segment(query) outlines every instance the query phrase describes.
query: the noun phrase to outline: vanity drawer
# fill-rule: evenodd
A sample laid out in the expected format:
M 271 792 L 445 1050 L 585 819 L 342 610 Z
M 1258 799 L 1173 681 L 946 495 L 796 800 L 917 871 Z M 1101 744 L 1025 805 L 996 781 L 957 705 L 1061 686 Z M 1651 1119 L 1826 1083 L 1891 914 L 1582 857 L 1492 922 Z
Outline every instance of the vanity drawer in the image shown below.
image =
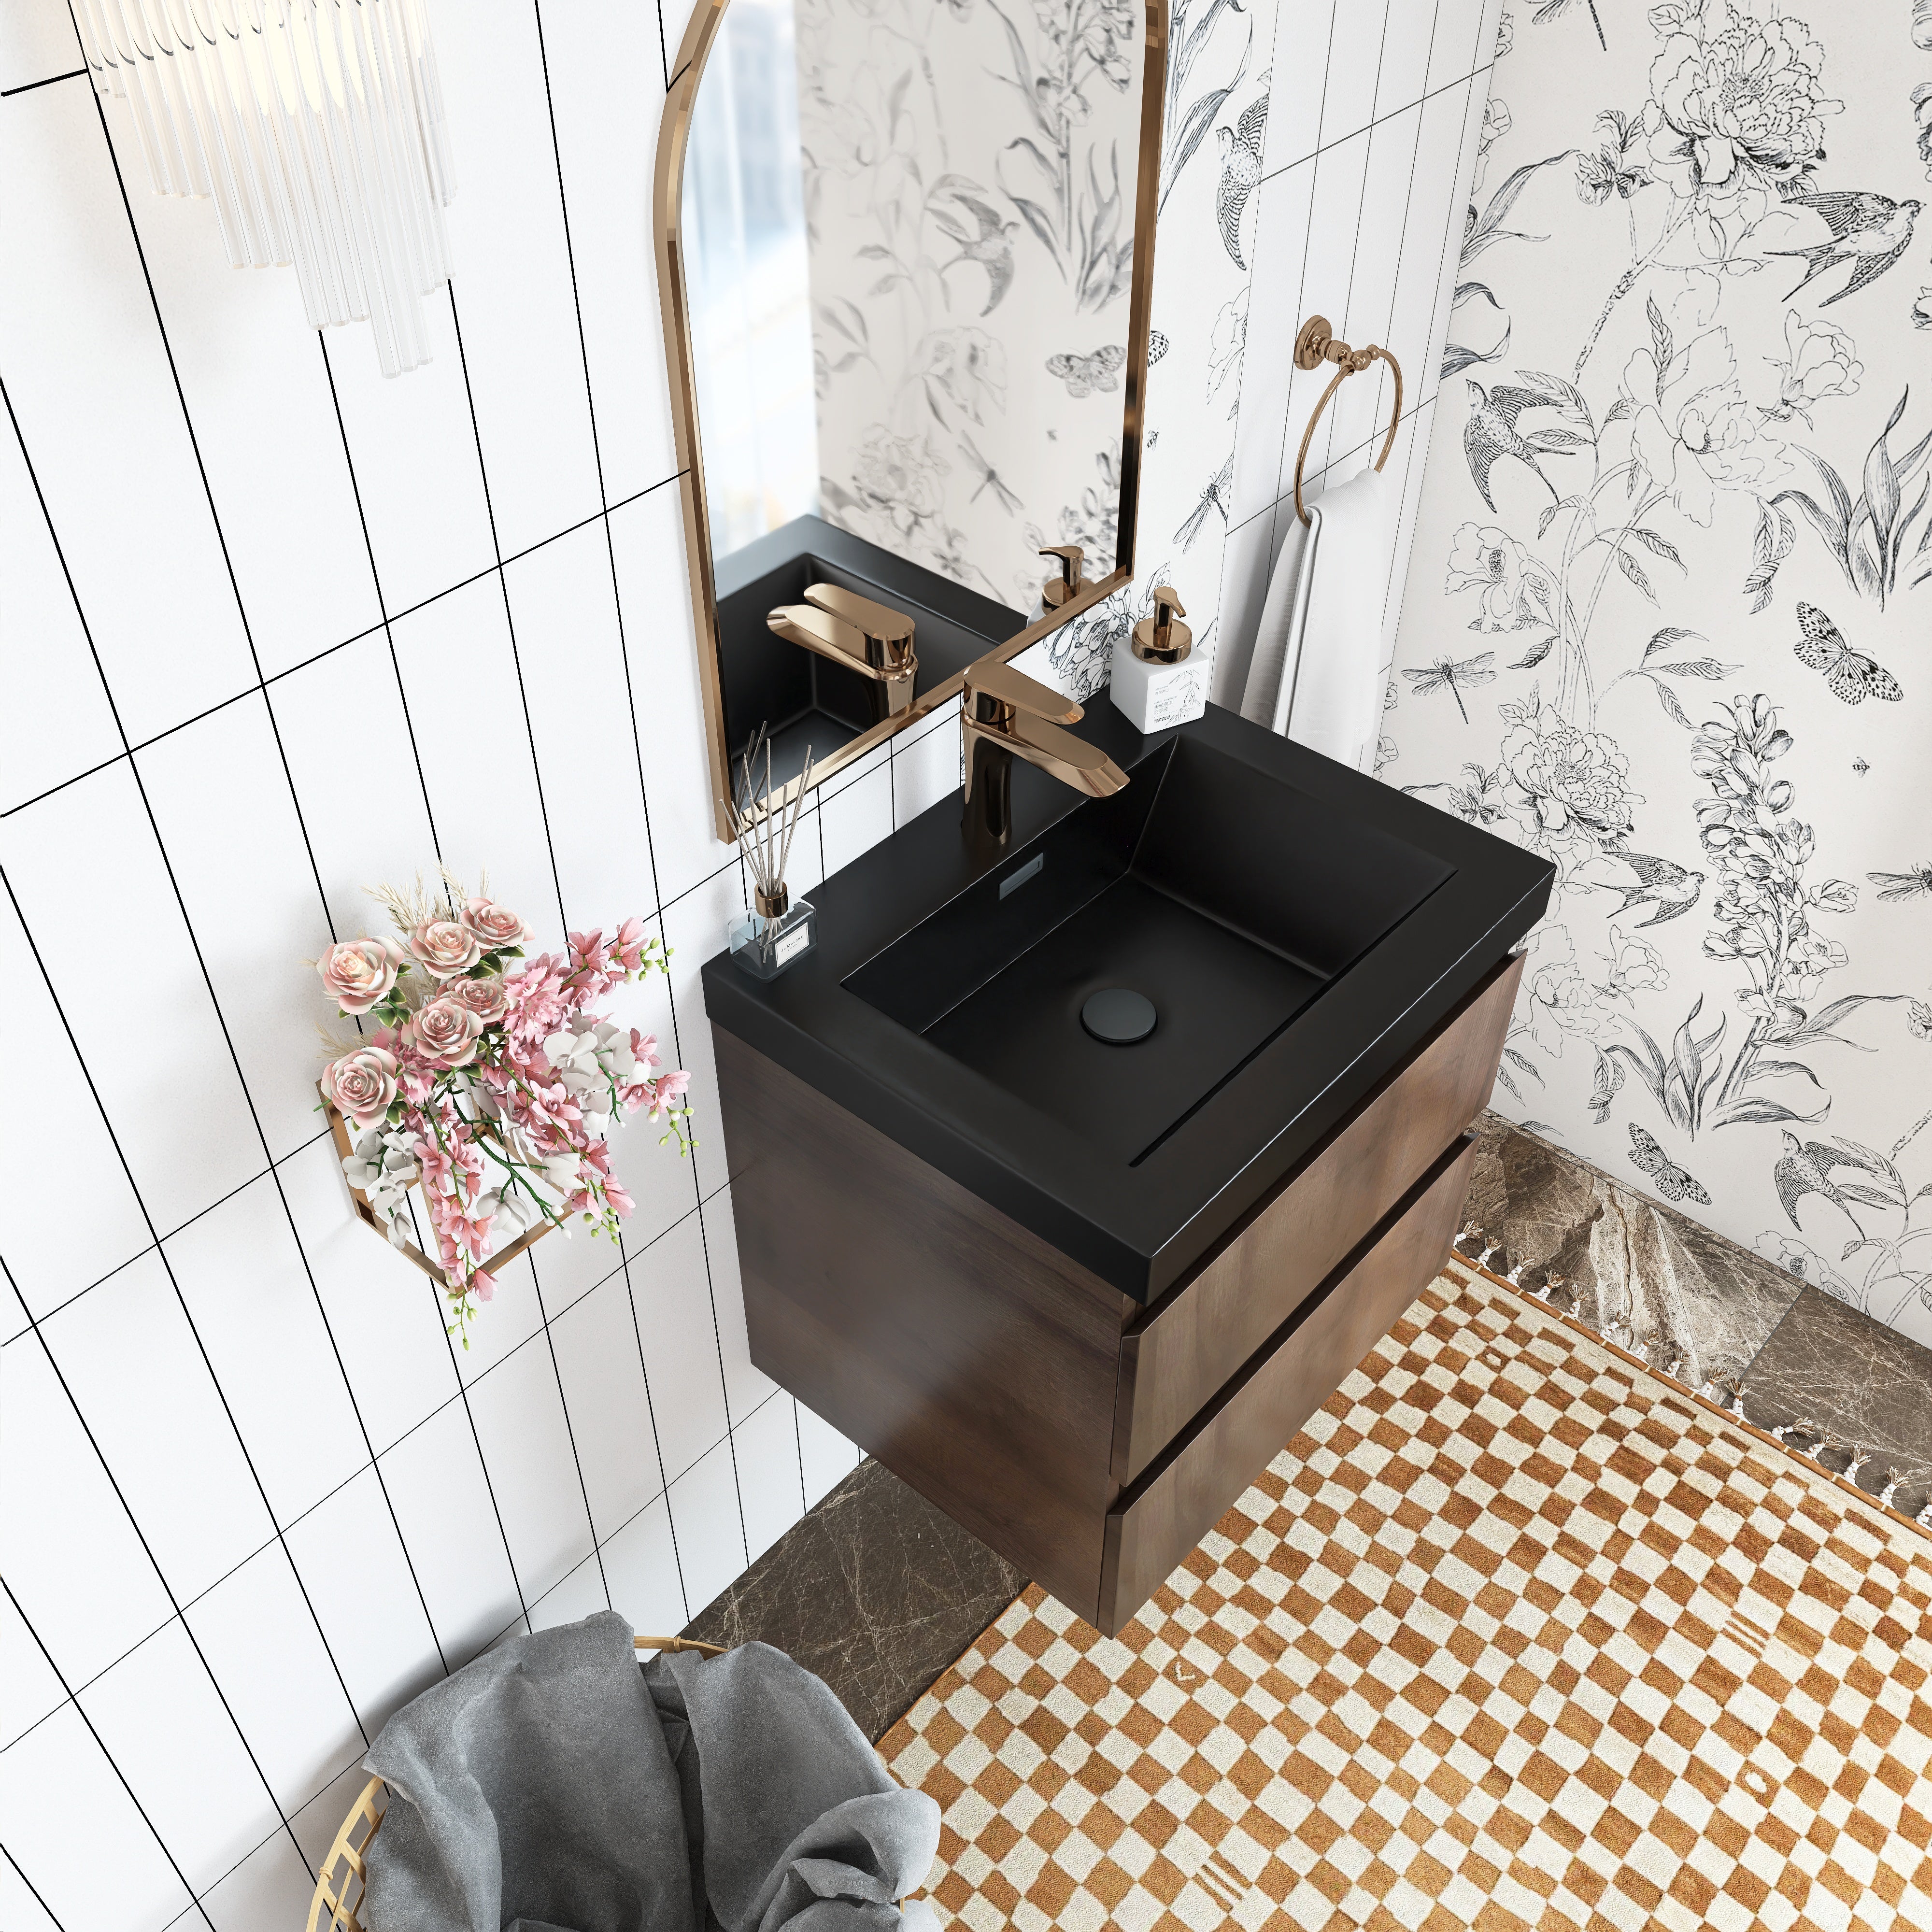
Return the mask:
M 1111 1634 L 1143 1604 L 1348 1376 L 1441 1268 L 1450 1251 L 1468 1189 L 1475 1142 L 1464 1138 L 1443 1154 L 1342 1269 L 1304 1299 L 1283 1329 L 1166 1459 L 1119 1498 L 1106 1517 L 1098 1627 Z
M 1255 1210 L 1189 1280 L 1172 1290 L 1123 1336 L 1112 1456 L 1112 1475 L 1124 1486 L 1132 1483 L 1401 1197 L 1451 1140 L 1464 1131 L 1489 1097 L 1523 965 L 1520 956 L 1502 961 L 1413 1059 Z

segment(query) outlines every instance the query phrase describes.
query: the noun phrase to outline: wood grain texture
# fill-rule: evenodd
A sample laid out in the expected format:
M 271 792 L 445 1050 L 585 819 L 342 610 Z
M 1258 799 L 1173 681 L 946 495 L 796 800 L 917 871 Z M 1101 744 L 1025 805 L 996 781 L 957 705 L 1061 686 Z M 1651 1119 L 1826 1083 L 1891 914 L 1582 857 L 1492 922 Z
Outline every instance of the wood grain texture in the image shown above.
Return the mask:
M 752 1362 L 928 1500 L 1084 1616 L 1096 1607 L 1104 1514 L 1114 1490 L 1108 1471 L 1120 1328 L 1133 1304 L 1048 1244 L 722 1028 L 714 1028 L 724 1120 L 735 1165 L 732 1189 Z
M 1124 1492 L 1108 1515 L 1096 1628 L 1111 1636 L 1129 1619 L 1309 1418 L 1333 1394 L 1441 1268 L 1450 1250 L 1467 1190 L 1475 1142 L 1466 1138 L 1445 1152 L 1397 1204 L 1367 1244 L 1299 1305 L 1261 1358 L 1134 1490 Z
M 1137 1318 L 1124 1338 L 1111 1466 L 1117 1482 L 1131 1484 L 1475 1118 L 1490 1094 L 1523 963 L 1520 957 L 1504 960 L 1448 1019 L 1415 1056 L 1241 1222 L 1194 1272 Z

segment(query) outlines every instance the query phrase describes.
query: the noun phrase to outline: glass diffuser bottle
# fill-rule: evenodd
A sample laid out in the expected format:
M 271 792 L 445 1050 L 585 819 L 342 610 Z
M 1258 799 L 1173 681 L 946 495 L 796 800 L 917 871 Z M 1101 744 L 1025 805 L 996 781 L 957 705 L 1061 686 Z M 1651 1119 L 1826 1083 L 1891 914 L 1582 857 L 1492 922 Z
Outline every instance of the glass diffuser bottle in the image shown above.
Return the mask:
M 792 903 L 784 876 L 793 838 L 812 772 L 810 747 L 791 799 L 773 803 L 770 739 L 762 730 L 742 756 L 739 804 L 744 856 L 752 875 L 754 907 L 732 921 L 727 931 L 731 959 L 744 971 L 760 980 L 770 980 L 811 950 L 816 943 L 815 910 L 807 900 Z M 761 783 L 754 781 L 754 761 L 761 749 L 764 757 Z

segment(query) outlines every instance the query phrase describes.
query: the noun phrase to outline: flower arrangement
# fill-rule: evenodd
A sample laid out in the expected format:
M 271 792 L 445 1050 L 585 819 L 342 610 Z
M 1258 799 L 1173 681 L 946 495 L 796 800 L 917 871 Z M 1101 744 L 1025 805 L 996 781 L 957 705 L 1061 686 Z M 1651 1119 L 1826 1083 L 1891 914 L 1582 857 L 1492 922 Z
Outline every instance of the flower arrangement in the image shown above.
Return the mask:
M 390 912 L 396 935 L 340 942 L 314 964 L 340 1016 L 374 1030 L 349 1043 L 334 1040 L 319 1084 L 325 1103 L 340 1120 L 344 1176 L 395 1244 L 441 1279 L 464 1338 L 476 1302 L 493 1298 L 496 1265 L 548 1231 L 578 1220 L 614 1238 L 633 1202 L 610 1169 L 607 1136 L 617 1116 L 644 1108 L 686 1152 L 686 1071 L 659 1071 L 656 1038 L 617 1026 L 591 1008 L 611 988 L 667 966 L 668 956 L 632 918 L 607 941 L 601 931 L 568 934 L 567 954 L 523 955 L 532 931 L 519 915 L 484 896 L 471 896 L 446 874 L 442 895 L 382 887 L 371 892 Z M 430 1264 L 409 1244 L 406 1198 L 418 1186 L 437 1245 L 438 1264 Z M 511 1244 L 493 1251 L 490 1239 L 508 1229 Z

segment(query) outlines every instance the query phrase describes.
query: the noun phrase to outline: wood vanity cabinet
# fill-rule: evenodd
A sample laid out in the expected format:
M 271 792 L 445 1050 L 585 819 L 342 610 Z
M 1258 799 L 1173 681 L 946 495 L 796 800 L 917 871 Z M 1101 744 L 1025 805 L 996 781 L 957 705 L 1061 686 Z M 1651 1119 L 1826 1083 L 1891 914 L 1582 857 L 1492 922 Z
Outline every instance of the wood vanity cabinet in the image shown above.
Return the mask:
M 1150 1305 L 1131 1298 L 722 1028 L 714 1028 L 752 1361 L 818 1414 L 1106 1634 L 1120 1629 L 1438 1273 L 1460 1222 L 1474 1144 L 1465 1132 L 1490 1093 L 1522 964 L 1502 961 L 1424 1044 L 1179 1281 Z

